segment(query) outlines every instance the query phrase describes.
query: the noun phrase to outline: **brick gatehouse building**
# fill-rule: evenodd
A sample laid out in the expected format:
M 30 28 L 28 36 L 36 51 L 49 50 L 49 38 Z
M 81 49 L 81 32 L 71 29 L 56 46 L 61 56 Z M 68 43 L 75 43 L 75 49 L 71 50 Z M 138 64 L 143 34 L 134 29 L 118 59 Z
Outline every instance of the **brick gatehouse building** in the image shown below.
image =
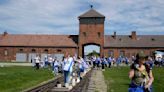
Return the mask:
M 164 35 L 137 35 L 135 31 L 132 31 L 131 35 L 116 35 L 115 31 L 113 35 L 104 35 L 104 26 L 105 16 L 99 13 L 95 10 L 91 8 L 90 10 L 83 14 L 78 17 L 79 21 L 79 35 L 31 35 L 23 34 L 25 35 L 19 34 L 9 34 L 6 32 L 0 35 L 0 61 L 29 61 L 37 54 L 39 54 L 43 60 L 45 55 L 50 54 L 55 56 L 60 57 L 66 54 L 67 53 L 71 53 L 69 54 L 74 55 L 76 53 L 81 56 L 84 56 L 84 47 L 90 45 L 94 45 L 99 47 L 100 49 L 100 55 L 103 56 L 112 56 L 117 57 L 121 55 L 129 57 L 136 54 L 138 51 L 143 50 L 147 55 L 151 55 L 152 56 L 154 52 L 159 50 L 162 51 L 164 50 Z

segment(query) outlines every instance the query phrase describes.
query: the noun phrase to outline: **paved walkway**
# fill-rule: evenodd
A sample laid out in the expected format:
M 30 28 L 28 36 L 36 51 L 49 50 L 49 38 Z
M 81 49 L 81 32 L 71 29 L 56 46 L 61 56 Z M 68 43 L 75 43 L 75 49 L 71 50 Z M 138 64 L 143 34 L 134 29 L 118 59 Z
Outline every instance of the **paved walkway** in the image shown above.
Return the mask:
M 16 63 L 0 63 L 0 67 L 7 66 L 32 66 L 32 63 L 20 63 L 14 62 Z
M 107 92 L 107 85 L 105 83 L 104 77 L 102 71 L 103 70 L 99 70 L 93 69 L 91 76 L 91 78 L 89 83 L 88 90 L 87 92 Z

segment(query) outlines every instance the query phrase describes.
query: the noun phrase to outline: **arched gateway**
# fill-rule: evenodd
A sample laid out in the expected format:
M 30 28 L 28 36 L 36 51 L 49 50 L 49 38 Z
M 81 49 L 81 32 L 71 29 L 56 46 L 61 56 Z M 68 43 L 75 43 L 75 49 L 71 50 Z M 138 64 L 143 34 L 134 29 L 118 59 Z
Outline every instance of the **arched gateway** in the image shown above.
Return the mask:
M 85 53 L 84 54 L 85 50 L 84 52 L 86 46 L 92 45 L 100 47 L 99 48 L 99 52 L 101 57 L 103 55 L 104 39 L 104 26 L 105 16 L 99 13 L 93 9 L 90 9 L 89 11 L 83 14 L 78 17 L 79 19 L 79 44 L 78 42 L 79 50 L 79 55 L 84 57 Z
M 88 56 L 92 53 L 92 54 L 95 53 L 99 55 L 100 55 L 100 45 L 99 44 L 91 43 L 87 43 L 89 44 L 85 44 L 81 47 L 83 47 L 82 52 L 83 50 L 82 55 L 83 57 L 87 57 Z

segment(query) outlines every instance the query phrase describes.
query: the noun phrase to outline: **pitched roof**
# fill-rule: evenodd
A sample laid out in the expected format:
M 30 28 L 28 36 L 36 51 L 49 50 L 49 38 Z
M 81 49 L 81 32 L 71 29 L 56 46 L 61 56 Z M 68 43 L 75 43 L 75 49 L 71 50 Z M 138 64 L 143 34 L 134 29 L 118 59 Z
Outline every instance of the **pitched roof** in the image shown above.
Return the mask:
M 1 35 L 0 36 L 0 46 L 40 46 L 45 47 L 43 46 L 50 47 L 78 47 L 78 35 L 14 35 L 8 34 L 4 36 L 3 34 Z M 117 35 L 115 40 L 112 35 L 105 35 L 104 40 L 105 40 L 104 47 L 164 47 L 164 35 L 137 35 L 137 39 L 136 40 L 131 38 L 130 36 L 126 35 Z
M 130 36 L 126 35 L 117 35 L 115 40 L 111 35 L 106 35 L 105 38 L 105 42 L 104 47 L 164 47 L 164 35 L 137 35 L 137 39 L 136 40 L 131 38 Z
M 14 35 L 6 34 L 8 35 L 3 36 L 5 35 L 0 35 L 0 46 L 44 46 L 59 47 L 77 47 L 77 45 L 72 39 L 70 35 Z
M 106 17 L 95 10 L 94 9 L 90 9 L 90 10 L 83 14 L 79 16 L 79 18 L 83 18 L 86 17 L 84 18 L 89 17 L 100 17 L 104 18 Z

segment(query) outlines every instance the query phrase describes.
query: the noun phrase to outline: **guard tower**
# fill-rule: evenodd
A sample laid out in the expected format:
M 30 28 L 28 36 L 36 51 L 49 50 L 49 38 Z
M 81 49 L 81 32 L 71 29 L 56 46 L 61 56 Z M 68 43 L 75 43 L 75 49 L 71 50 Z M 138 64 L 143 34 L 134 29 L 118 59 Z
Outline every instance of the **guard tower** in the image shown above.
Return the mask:
M 105 16 L 101 14 L 94 9 L 93 9 L 91 5 L 91 9 L 85 13 L 81 15 L 78 17 L 79 21 L 79 39 L 78 37 L 79 43 L 78 42 L 79 50 L 79 54 L 80 56 L 84 56 L 84 46 L 91 45 L 95 45 L 100 46 L 100 56 L 104 55 L 103 54 L 104 40 L 104 26 Z

